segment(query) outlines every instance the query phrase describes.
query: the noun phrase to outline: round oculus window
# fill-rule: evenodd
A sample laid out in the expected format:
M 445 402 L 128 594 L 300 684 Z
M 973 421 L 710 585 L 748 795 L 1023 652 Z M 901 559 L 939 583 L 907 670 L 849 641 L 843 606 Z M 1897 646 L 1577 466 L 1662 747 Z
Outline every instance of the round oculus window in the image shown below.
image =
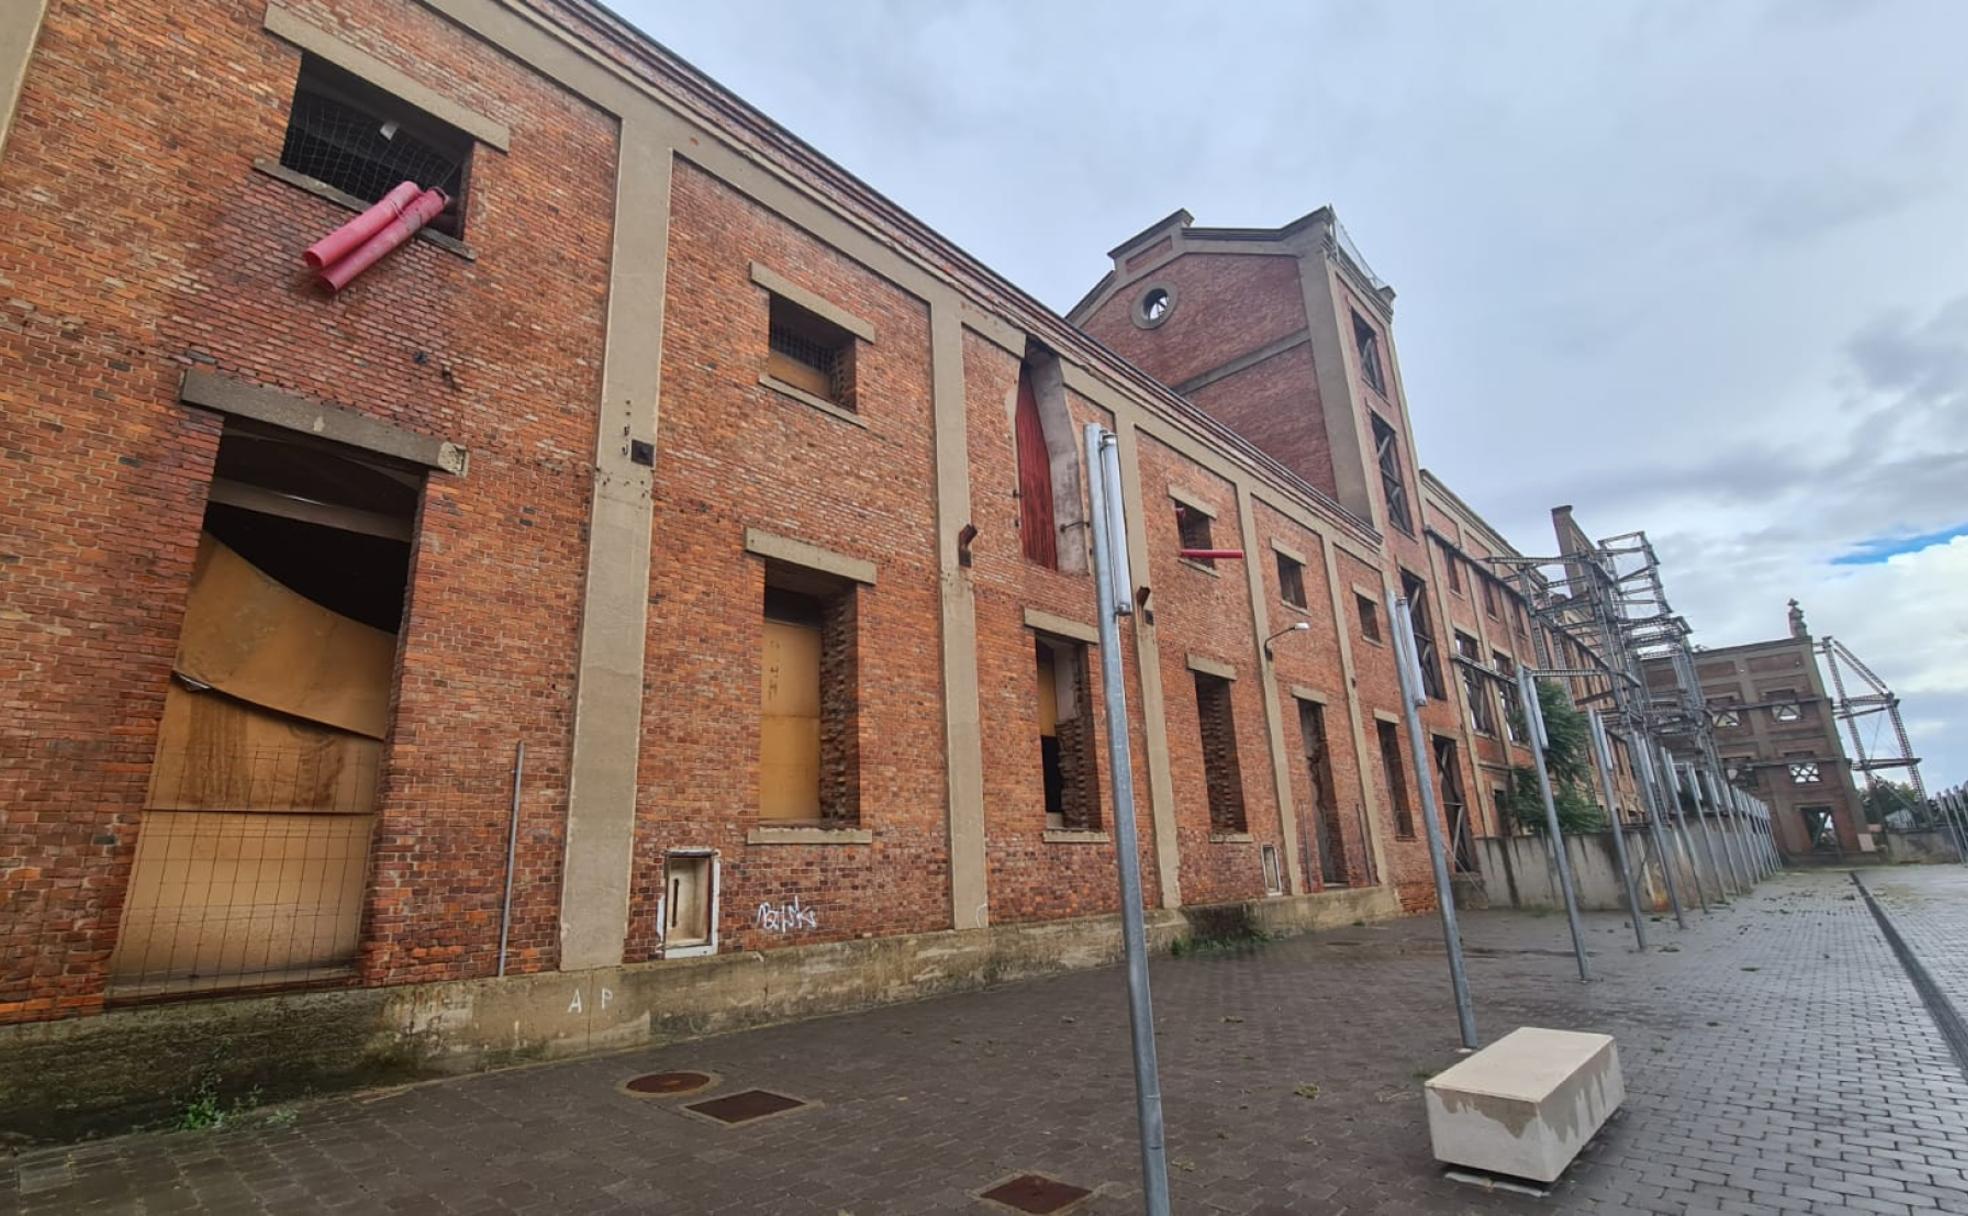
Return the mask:
M 1173 289 L 1165 285 L 1153 285 L 1143 292 L 1137 300 L 1133 312 L 1133 318 L 1136 325 L 1143 328 L 1153 328 L 1163 323 L 1173 311 L 1176 301 Z

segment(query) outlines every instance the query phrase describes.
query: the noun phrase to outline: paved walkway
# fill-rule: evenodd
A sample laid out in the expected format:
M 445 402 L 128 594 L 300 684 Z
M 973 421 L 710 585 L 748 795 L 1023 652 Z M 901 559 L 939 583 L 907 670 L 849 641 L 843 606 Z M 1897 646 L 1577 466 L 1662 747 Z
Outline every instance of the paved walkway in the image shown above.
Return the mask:
M 1596 982 L 1577 983 L 1563 917 L 1490 912 L 1464 918 L 1479 1022 L 1486 1040 L 1524 1023 L 1612 1032 L 1619 1038 L 1629 1102 L 1548 1199 L 1479 1190 L 1444 1178 L 1430 1159 L 1419 1082 L 1454 1059 L 1455 1029 L 1435 920 L 1425 918 L 1156 962 L 1153 971 L 1177 1212 L 1968 1213 L 1968 1081 L 1844 873 L 1788 875 L 1678 932 L 1670 922 L 1649 925 L 1659 949 L 1638 955 L 1619 916 L 1588 916 Z M 650 1050 L 316 1102 L 255 1125 L 142 1136 L 23 1155 L 0 1181 L 0 1211 L 101 1212 L 838 1213 L 989 1212 L 974 1194 L 1010 1175 L 1036 1170 L 1096 1190 L 1079 1212 L 1139 1211 L 1131 1081 L 1121 973 L 1109 969 L 991 991 Z M 1968 871 L 1875 874 L 1875 888 L 1959 996 L 1968 984 Z M 720 1074 L 719 1095 L 758 1085 L 813 1101 L 814 1106 L 728 1128 L 681 1111 L 679 1100 L 629 1097 L 617 1085 L 635 1074 L 688 1067 Z

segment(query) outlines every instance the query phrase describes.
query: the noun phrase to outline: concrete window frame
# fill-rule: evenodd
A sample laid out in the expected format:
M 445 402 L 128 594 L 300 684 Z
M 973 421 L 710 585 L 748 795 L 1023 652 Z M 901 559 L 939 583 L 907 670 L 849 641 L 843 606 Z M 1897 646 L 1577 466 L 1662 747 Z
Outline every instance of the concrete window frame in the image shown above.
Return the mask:
M 1152 330 L 1166 323 L 1178 306 L 1178 294 L 1175 286 L 1167 281 L 1155 280 L 1145 283 L 1130 307 L 1130 319 L 1137 328 L 1144 330 Z

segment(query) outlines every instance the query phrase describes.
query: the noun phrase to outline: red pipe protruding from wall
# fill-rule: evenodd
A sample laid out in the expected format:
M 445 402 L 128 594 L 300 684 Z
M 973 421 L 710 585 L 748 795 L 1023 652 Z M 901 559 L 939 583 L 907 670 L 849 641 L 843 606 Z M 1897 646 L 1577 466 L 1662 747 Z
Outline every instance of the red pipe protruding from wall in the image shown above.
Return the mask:
M 443 192 L 433 188 L 425 191 L 405 209 L 403 213 L 353 251 L 321 272 L 321 280 L 333 291 L 338 291 L 380 259 L 412 238 L 417 231 L 443 210 L 449 200 Z
M 406 180 L 391 190 L 379 201 L 308 248 L 303 255 L 303 261 L 310 270 L 320 271 L 360 246 L 403 212 L 421 193 L 415 182 Z
M 1245 553 L 1239 549 L 1182 549 L 1178 551 L 1180 557 L 1191 560 L 1242 560 Z

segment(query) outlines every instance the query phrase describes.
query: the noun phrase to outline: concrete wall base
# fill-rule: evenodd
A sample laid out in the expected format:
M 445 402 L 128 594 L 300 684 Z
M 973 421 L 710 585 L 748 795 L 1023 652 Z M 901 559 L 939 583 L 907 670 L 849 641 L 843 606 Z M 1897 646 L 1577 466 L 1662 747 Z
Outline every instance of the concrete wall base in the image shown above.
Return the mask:
M 0 1027 L 0 1140 L 47 1141 L 125 1130 L 170 1120 L 202 1089 L 227 1097 L 257 1092 L 267 1100 L 633 1048 L 969 990 L 1117 962 L 1121 953 L 1119 917 L 1107 916 L 881 938 L 622 966 L 400 987 L 303 992 L 114 1009 L 99 1016 Z M 1147 914 L 1150 948 L 1165 953 L 1180 939 L 1290 934 L 1400 915 L 1394 891 L 1378 887 Z

